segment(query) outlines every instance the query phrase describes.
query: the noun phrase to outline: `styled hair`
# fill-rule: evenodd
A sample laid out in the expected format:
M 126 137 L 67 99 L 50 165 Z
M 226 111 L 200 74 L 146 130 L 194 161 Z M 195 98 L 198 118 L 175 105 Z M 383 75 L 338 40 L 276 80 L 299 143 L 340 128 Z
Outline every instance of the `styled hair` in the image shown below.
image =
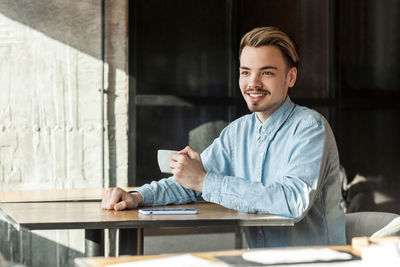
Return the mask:
M 286 34 L 277 28 L 275 27 L 259 27 L 250 31 L 243 36 L 240 43 L 239 52 L 239 58 L 245 46 L 255 47 L 266 46 L 274 46 L 279 48 L 284 58 L 289 69 L 293 67 L 298 67 L 299 61 L 299 55 L 297 46 L 293 40 Z

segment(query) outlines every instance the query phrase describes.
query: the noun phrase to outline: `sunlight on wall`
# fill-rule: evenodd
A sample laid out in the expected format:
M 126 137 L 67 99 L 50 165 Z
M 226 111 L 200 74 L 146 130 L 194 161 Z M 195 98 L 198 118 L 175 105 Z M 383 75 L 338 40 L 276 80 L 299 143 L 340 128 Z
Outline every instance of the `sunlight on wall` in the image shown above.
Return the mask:
M 80 188 L 101 186 L 101 123 L 100 118 L 101 110 L 100 95 L 102 62 L 74 48 L 48 37 L 42 33 L 12 20 L 0 14 L 0 79 L 1 83 L 0 112 L 0 190 L 8 190 L 44 188 Z M 124 70 L 115 69 L 115 92 L 114 129 L 117 140 L 122 140 L 123 144 L 114 149 L 119 158 L 117 174 L 120 178 L 118 184 L 126 184 L 127 164 L 127 86 L 127 76 Z M 105 80 L 107 89 L 108 65 L 106 64 Z M 106 155 L 110 150 L 106 147 Z
M 1 82 L 0 117 L 0 189 L 5 190 L 45 188 L 101 187 L 101 164 L 100 143 L 101 139 L 100 108 L 100 97 L 98 89 L 101 88 L 101 61 L 93 58 L 28 27 L 11 20 L 0 14 L 0 48 L 0 77 Z
M 102 62 L 100 56 L 101 31 L 100 26 L 100 6 L 98 2 L 87 1 L 72 3 L 57 3 L 49 1 L 39 1 L 26 6 L 18 3 L 5 5 L 7 13 L 0 13 L 0 190 L 50 189 L 59 188 L 98 188 L 102 186 L 101 167 L 101 104 Z M 119 186 L 127 186 L 128 154 L 128 85 L 127 64 L 127 21 L 126 14 L 127 2 L 108 2 L 108 4 L 106 22 L 106 40 L 112 40 L 113 47 L 106 47 L 105 56 L 107 60 L 104 73 L 105 89 L 110 91 L 104 96 L 105 130 L 105 180 L 108 185 L 109 168 L 113 170 L 113 181 Z M 65 231 L 36 231 L 26 240 L 20 239 L 21 233 L 15 234 L 17 238 L 9 241 L 10 244 L 19 244 L 20 248 L 29 248 L 34 240 L 40 240 L 39 249 L 31 259 L 32 263 L 39 259 L 45 261 L 51 252 L 40 251 L 53 243 L 68 247 L 75 251 L 84 253 L 84 230 Z M 73 256 L 66 250 L 57 250 L 57 259 L 62 261 Z M 10 250 L 11 259 L 23 251 L 13 251 L 13 246 L 6 245 L 0 249 Z M 42 8 L 49 8 L 43 16 Z M 17 231 L 9 225 L 7 229 Z M 43 239 L 34 238 L 41 235 Z M 109 161 L 111 157 L 116 160 Z

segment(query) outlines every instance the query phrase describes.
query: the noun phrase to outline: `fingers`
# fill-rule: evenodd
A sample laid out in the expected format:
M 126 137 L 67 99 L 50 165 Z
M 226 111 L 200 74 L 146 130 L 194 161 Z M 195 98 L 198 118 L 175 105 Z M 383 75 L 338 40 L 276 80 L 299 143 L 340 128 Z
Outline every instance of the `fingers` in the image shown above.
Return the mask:
M 111 196 L 109 202 L 110 208 L 114 208 L 114 206 L 122 200 L 122 197 L 125 192 L 125 191 L 120 188 L 116 188 L 112 191 Z
M 197 152 L 189 146 L 186 146 L 184 149 L 178 152 L 179 154 L 183 154 L 188 155 L 190 158 L 195 159 L 200 159 L 200 156 L 198 152 Z
M 184 167 L 182 163 L 176 162 L 170 164 L 171 170 L 172 173 L 175 178 L 182 176 L 183 174 L 182 172 Z
M 108 209 L 108 205 L 111 194 L 111 193 L 113 189 L 107 189 L 105 193 L 102 197 L 101 207 L 104 209 Z
M 171 163 L 176 162 L 180 163 L 184 163 L 185 161 L 189 159 L 188 156 L 179 154 L 173 154 L 171 157 Z
M 183 176 L 187 171 L 191 172 L 196 165 L 196 161 L 201 163 L 201 159 L 200 154 L 195 151 L 191 147 L 187 146 L 182 150 L 177 153 L 179 154 L 175 154 L 171 155 L 171 160 L 170 165 L 169 165 L 175 178 L 178 178 L 178 176 Z
M 137 194 L 132 194 L 126 193 L 125 195 L 124 193 L 123 201 L 119 202 L 116 206 L 118 205 L 118 207 L 114 207 L 115 210 L 128 209 L 133 209 L 138 207 L 140 201 Z
M 187 150 L 189 157 L 193 159 L 193 158 L 197 158 L 198 153 L 189 146 L 185 147 L 187 148 Z
M 200 160 L 200 154 L 194 150 L 189 146 L 187 146 L 182 150 L 178 151 L 178 154 L 172 154 L 171 157 L 172 160 L 181 162 L 186 158 L 183 156 L 189 156 L 189 158 L 194 159 Z
M 105 209 L 114 209 L 114 207 L 122 198 L 123 194 L 125 191 L 120 188 L 115 188 L 111 189 L 108 189 L 102 199 L 102 203 L 101 207 Z
M 189 148 L 191 147 L 187 146 L 185 148 L 177 152 L 180 154 L 187 155 L 188 153 L 188 148 Z
M 185 159 L 186 158 L 187 158 L 186 154 L 171 154 L 171 161 L 179 162 L 183 162 Z
M 181 171 L 184 166 L 188 164 L 188 163 L 191 159 L 188 156 L 184 155 L 175 154 L 171 159 L 170 165 L 169 165 L 174 175 L 178 173 L 177 172 Z
M 117 211 L 127 209 L 132 209 L 136 208 L 141 204 L 143 200 L 141 195 L 138 192 L 131 194 L 120 188 L 116 188 L 112 189 L 108 189 L 103 197 L 101 207 L 104 209 L 113 209 Z
M 120 202 L 114 205 L 114 210 L 118 211 L 119 210 L 123 210 L 127 208 L 128 206 L 127 201 L 120 201 Z

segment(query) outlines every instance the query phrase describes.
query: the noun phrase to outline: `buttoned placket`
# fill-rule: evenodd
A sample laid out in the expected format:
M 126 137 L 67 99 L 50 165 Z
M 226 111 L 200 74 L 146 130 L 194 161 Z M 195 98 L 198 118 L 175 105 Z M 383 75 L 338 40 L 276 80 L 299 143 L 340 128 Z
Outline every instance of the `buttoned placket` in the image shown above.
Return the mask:
M 256 162 L 256 175 L 257 173 L 256 180 L 258 182 L 262 182 L 262 177 L 264 161 L 267 148 L 269 139 L 269 131 L 268 131 L 261 126 L 263 125 L 261 125 L 258 131 L 257 140 L 257 145 L 258 152 Z

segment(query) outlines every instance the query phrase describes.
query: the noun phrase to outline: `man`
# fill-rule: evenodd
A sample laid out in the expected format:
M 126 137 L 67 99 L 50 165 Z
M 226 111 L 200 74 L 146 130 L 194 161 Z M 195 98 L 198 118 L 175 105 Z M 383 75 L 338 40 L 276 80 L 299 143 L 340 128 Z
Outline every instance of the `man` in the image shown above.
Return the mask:
M 201 195 L 203 199 L 242 212 L 275 214 L 294 218 L 296 223 L 294 227 L 249 227 L 244 230 L 250 247 L 266 247 L 312 245 L 336 245 L 345 244 L 345 217 L 340 205 L 341 196 L 339 176 L 339 162 L 336 143 L 328 122 L 317 112 L 294 104 L 287 95 L 288 89 L 295 84 L 299 59 L 295 44 L 286 34 L 273 27 L 264 27 L 254 29 L 243 36 L 240 45 L 240 72 L 239 83 L 242 94 L 252 114 L 246 115 L 234 121 L 222 131 L 219 137 L 200 155 L 189 147 L 172 156 L 171 165 L 173 176 L 141 187 L 131 194 L 118 188 L 109 190 L 103 198 L 102 208 L 116 210 L 137 208 L 139 206 L 192 203 Z

